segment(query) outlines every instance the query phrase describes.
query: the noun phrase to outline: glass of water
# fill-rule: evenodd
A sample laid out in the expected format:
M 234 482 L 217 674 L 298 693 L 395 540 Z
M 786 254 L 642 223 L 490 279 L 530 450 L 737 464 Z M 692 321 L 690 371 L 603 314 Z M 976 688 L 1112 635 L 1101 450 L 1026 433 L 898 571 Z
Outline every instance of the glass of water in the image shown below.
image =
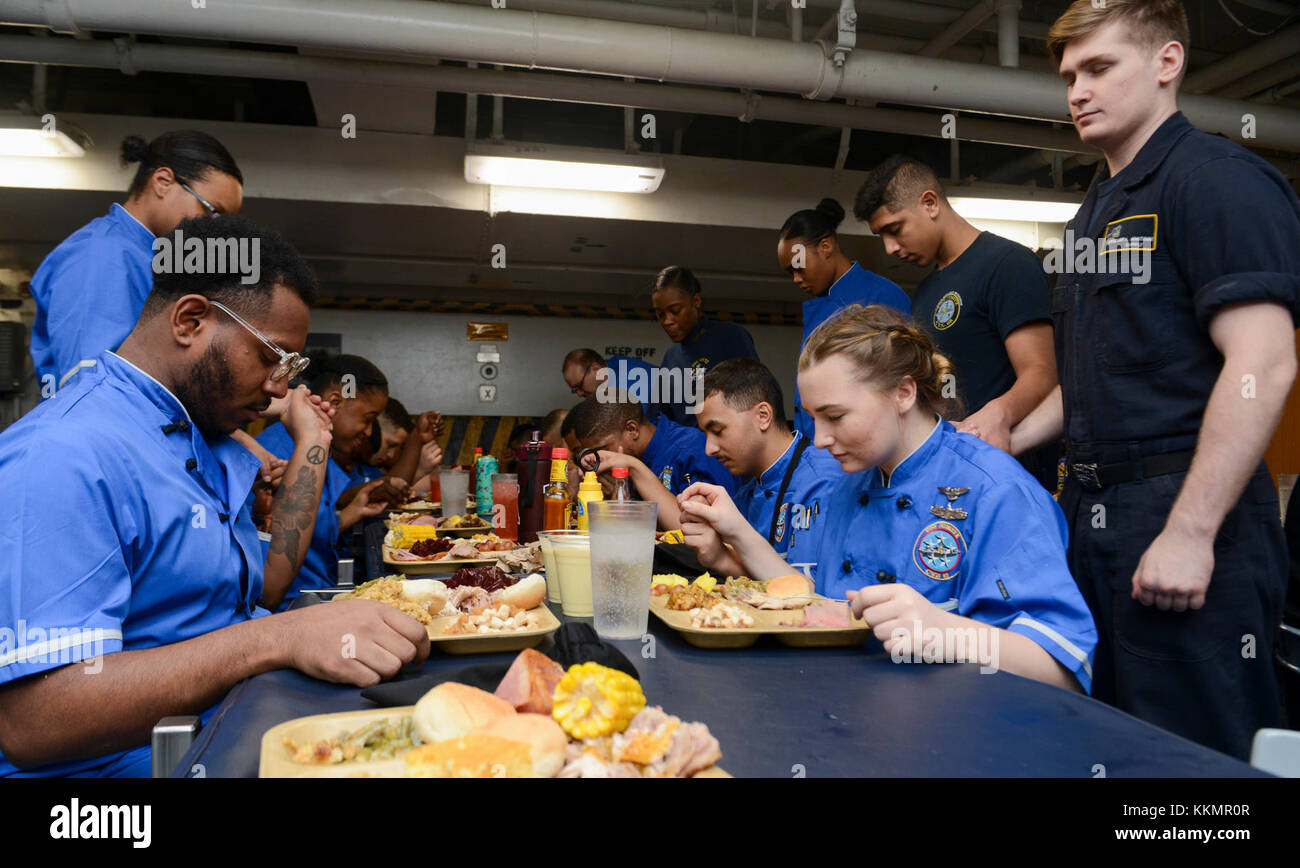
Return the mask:
M 600 501 L 590 503 L 590 557 L 595 631 L 604 639 L 638 639 L 647 633 L 657 510 L 657 504 L 645 501 Z
M 468 491 L 469 471 L 465 469 L 444 469 L 439 472 L 443 516 L 448 517 L 466 513 Z

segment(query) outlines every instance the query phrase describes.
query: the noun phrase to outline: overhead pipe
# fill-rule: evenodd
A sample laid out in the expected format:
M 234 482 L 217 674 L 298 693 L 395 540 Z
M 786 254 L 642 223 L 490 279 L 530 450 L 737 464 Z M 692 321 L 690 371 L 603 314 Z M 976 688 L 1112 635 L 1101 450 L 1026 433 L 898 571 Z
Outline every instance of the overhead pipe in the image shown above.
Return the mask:
M 940 33 L 922 47 L 917 54 L 927 57 L 939 57 L 977 27 L 993 15 L 999 4 L 999 0 L 979 0 L 972 7 L 953 21 Z
M 359 60 L 243 50 L 172 46 L 143 43 L 72 40 L 0 35 L 0 61 L 203 75 L 248 77 L 295 81 L 334 81 L 358 85 L 389 86 L 590 104 L 775 121 L 941 138 L 941 125 L 931 113 L 770 96 L 752 96 L 726 91 L 543 73 Z M 960 138 L 1000 145 L 1058 150 L 1068 153 L 1094 153 L 1071 132 L 1026 122 L 971 117 L 961 119 L 957 131 Z
M 1300 76 L 1300 53 L 1286 60 L 1273 65 L 1238 80 L 1227 86 L 1216 91 L 1215 95 L 1230 98 L 1248 98 L 1296 78 Z
M 507 0 L 507 9 L 570 15 L 579 17 L 657 25 L 718 32 L 734 32 L 732 15 L 712 9 L 702 10 L 669 7 L 615 0 Z M 780 23 L 760 19 L 757 24 L 758 35 L 770 38 L 789 38 L 789 29 Z M 490 8 L 492 0 L 447 0 L 459 4 Z
M 997 13 L 999 61 L 1000 66 L 1014 69 L 1019 67 L 1019 51 L 1020 25 L 1019 18 L 1020 0 L 997 0 Z
M 499 10 L 417 0 L 374 0 L 361 6 L 348 0 L 281 0 L 250 13 L 251 0 L 209 0 L 202 13 L 168 0 L 121 0 L 110 5 L 93 0 L 0 0 L 0 22 L 72 32 L 78 29 L 137 32 L 186 37 L 379 51 L 401 56 L 468 60 L 713 86 L 871 100 L 1059 121 L 1068 119 L 1063 85 L 1056 76 L 858 49 L 837 69 L 818 46 L 638 24 L 625 24 L 505 9 Z M 1207 130 L 1240 138 L 1242 110 L 1249 108 L 1257 117 L 1257 146 L 1300 151 L 1300 113 L 1275 106 L 1188 95 L 1182 105 L 1192 121 Z
M 1182 90 L 1186 93 L 1198 93 L 1214 91 L 1264 68 L 1291 58 L 1295 55 L 1300 44 L 1300 24 L 1295 24 L 1201 69 L 1190 73 L 1185 77 Z

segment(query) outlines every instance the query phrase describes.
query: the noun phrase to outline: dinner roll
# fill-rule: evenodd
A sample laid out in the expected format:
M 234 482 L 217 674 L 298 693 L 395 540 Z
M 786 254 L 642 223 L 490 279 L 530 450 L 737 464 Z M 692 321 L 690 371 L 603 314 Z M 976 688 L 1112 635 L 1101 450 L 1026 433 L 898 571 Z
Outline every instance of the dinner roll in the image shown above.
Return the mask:
M 422 740 L 427 744 L 460 737 L 480 729 L 504 716 L 513 716 L 517 713 L 510 703 L 483 690 L 454 682 L 446 682 L 433 688 L 418 701 L 413 712 L 413 725 Z
M 539 574 L 534 573 L 522 579 L 514 585 L 500 591 L 494 602 L 503 603 L 526 610 L 533 609 L 541 604 L 546 595 L 546 583 L 544 578 Z
M 767 594 L 776 597 L 789 597 L 812 594 L 813 590 L 812 584 L 806 576 L 799 574 L 790 574 L 770 579 L 767 584 Z

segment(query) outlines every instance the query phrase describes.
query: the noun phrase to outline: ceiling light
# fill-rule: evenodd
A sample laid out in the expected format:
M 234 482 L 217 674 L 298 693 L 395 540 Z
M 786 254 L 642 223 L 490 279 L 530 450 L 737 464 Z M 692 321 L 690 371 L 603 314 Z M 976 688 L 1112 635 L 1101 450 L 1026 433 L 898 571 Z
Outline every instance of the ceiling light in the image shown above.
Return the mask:
M 666 171 L 658 157 L 595 149 L 515 143 L 493 144 L 476 142 L 468 145 L 464 165 L 464 175 L 467 182 L 510 187 L 526 187 L 628 193 L 652 193 L 658 189 Z
M 981 197 L 950 197 L 951 207 L 963 218 L 968 219 L 1055 223 L 1067 223 L 1074 217 L 1082 202 L 1082 197 L 1072 201 L 1040 199 Z
M 47 115 L 43 118 L 27 115 L 5 114 L 0 116 L 0 156 L 17 157 L 83 157 L 85 151 L 82 145 L 56 126 L 53 115 Z

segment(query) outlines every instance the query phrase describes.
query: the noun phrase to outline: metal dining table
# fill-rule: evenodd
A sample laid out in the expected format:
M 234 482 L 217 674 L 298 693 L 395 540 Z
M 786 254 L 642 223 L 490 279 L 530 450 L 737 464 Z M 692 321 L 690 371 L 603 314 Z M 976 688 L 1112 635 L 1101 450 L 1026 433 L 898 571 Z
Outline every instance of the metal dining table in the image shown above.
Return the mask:
M 871 643 L 851 648 L 791 648 L 765 637 L 749 648 L 725 650 L 695 648 L 652 616 L 648 635 L 640 641 L 612 642 L 636 665 L 647 701 L 685 720 L 705 722 L 723 746 L 722 768 L 736 777 L 1048 776 L 1053 777 L 1236 777 L 1262 774 L 1247 764 L 1150 725 L 1089 697 L 1003 672 L 981 674 L 979 665 L 896 663 Z M 251 777 L 257 776 L 262 735 L 273 726 L 296 717 L 376 707 L 357 688 L 322 682 L 292 670 L 279 670 L 238 684 L 220 705 L 174 772 L 174 776 Z M 435 648 L 428 660 L 406 676 L 448 672 L 473 663 L 510 661 L 514 653 L 457 657 Z

